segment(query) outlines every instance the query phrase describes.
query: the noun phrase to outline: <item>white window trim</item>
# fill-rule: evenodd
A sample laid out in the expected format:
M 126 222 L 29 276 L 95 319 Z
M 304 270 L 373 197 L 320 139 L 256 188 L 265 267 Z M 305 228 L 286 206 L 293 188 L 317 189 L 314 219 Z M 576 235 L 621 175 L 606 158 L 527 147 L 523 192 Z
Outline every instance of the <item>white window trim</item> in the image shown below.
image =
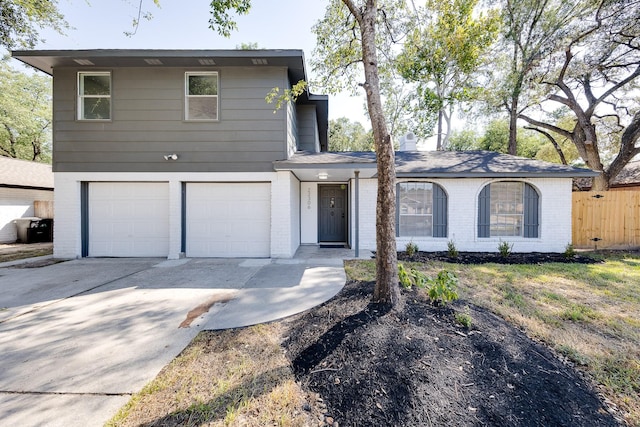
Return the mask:
M 91 121 L 104 122 L 112 120 L 112 103 L 111 101 L 113 88 L 112 87 L 112 76 L 110 71 L 79 71 L 77 74 L 77 120 L 82 121 Z M 93 76 L 100 75 L 109 77 L 109 95 L 85 95 L 80 93 L 81 88 L 82 86 L 81 81 L 82 75 L 91 75 Z M 104 119 L 84 118 L 84 104 L 83 100 L 86 98 L 105 98 L 109 99 L 109 118 Z
M 184 120 L 190 122 L 214 122 L 219 121 L 220 114 L 219 107 L 220 78 L 218 71 L 189 71 L 185 72 L 184 87 Z M 215 98 L 216 102 L 216 119 L 201 119 L 189 118 L 189 98 Z M 204 76 L 206 75 L 215 75 L 217 78 L 217 95 L 189 95 L 189 76 Z

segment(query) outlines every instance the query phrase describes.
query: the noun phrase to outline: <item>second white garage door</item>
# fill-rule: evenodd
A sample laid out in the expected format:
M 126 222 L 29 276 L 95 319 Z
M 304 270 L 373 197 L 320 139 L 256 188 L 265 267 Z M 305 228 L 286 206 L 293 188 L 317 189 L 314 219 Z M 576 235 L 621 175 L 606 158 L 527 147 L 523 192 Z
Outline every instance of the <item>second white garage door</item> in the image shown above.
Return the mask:
M 269 183 L 188 183 L 186 194 L 186 256 L 191 257 L 270 257 L 271 200 Z

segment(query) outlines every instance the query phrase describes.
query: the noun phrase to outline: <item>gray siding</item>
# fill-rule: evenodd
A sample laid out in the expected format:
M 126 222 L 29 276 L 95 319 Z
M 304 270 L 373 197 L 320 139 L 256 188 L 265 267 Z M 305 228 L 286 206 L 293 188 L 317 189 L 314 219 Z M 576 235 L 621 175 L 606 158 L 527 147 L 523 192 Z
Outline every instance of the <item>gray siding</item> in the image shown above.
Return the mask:
M 312 105 L 305 105 L 297 107 L 298 115 L 298 127 L 299 149 L 305 151 L 316 152 L 320 152 L 319 143 L 319 134 L 316 115 L 316 108 Z
M 207 68 L 219 72 L 219 120 L 214 122 L 184 122 L 184 72 L 198 69 L 145 67 L 141 68 L 113 68 L 112 73 L 112 120 L 107 122 L 76 121 L 76 85 L 77 73 L 85 68 L 62 68 L 54 70 L 54 172 L 104 171 L 125 172 L 185 171 L 208 172 L 246 171 L 250 172 L 273 171 L 272 161 L 285 159 L 287 154 L 287 108 L 281 109 L 274 114 L 274 106 L 265 102 L 264 97 L 274 87 L 288 87 L 287 70 L 279 67 L 251 68 Z M 176 161 L 165 161 L 162 156 L 176 152 L 180 158 Z

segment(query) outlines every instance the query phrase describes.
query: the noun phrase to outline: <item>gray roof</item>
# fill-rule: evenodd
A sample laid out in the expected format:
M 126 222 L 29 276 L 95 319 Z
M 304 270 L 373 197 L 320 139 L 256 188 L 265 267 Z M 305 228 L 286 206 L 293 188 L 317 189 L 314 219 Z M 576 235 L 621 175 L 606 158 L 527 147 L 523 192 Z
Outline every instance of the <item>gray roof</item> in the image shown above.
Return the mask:
M 396 177 L 455 178 L 478 177 L 493 177 L 497 178 L 512 177 L 595 177 L 597 173 L 590 170 L 487 151 L 418 151 L 414 152 L 396 152 Z M 275 170 L 301 169 L 322 167 L 327 168 L 347 168 L 356 166 L 361 169 L 366 168 L 376 168 L 376 157 L 374 152 L 342 152 L 338 153 L 296 153 L 290 159 L 274 162 Z
M 636 186 L 640 185 L 640 160 L 636 160 L 628 163 L 625 166 L 616 177 L 613 182 L 614 186 Z
M 54 179 L 51 165 L 29 161 L 10 158 L 0 156 L 0 187 L 34 188 L 37 189 L 54 189 Z

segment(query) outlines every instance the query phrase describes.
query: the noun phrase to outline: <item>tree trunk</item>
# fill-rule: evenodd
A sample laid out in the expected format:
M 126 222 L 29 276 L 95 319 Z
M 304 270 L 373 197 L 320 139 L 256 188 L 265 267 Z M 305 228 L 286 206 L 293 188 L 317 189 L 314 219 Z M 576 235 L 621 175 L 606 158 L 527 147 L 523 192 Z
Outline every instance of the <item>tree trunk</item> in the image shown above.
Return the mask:
M 438 151 L 442 151 L 443 149 L 442 136 L 442 130 L 443 112 L 441 107 L 438 111 L 437 135 L 437 143 L 436 150 Z
M 375 41 L 375 29 L 377 14 L 376 0 L 367 0 L 366 7 L 362 9 L 358 19 L 362 37 L 362 48 L 365 77 L 364 88 L 366 92 L 368 110 L 371 121 L 374 138 L 377 161 L 378 184 L 376 214 L 376 283 L 372 302 L 396 307 L 400 300 L 400 294 L 397 267 L 397 252 L 395 234 L 395 158 L 393 144 L 386 125 L 380 93 L 376 46 Z
M 512 155 L 516 155 L 517 151 L 517 130 L 518 108 L 518 96 L 514 94 L 512 97 L 509 112 L 510 119 L 509 122 L 509 133 L 508 150 L 508 154 Z

